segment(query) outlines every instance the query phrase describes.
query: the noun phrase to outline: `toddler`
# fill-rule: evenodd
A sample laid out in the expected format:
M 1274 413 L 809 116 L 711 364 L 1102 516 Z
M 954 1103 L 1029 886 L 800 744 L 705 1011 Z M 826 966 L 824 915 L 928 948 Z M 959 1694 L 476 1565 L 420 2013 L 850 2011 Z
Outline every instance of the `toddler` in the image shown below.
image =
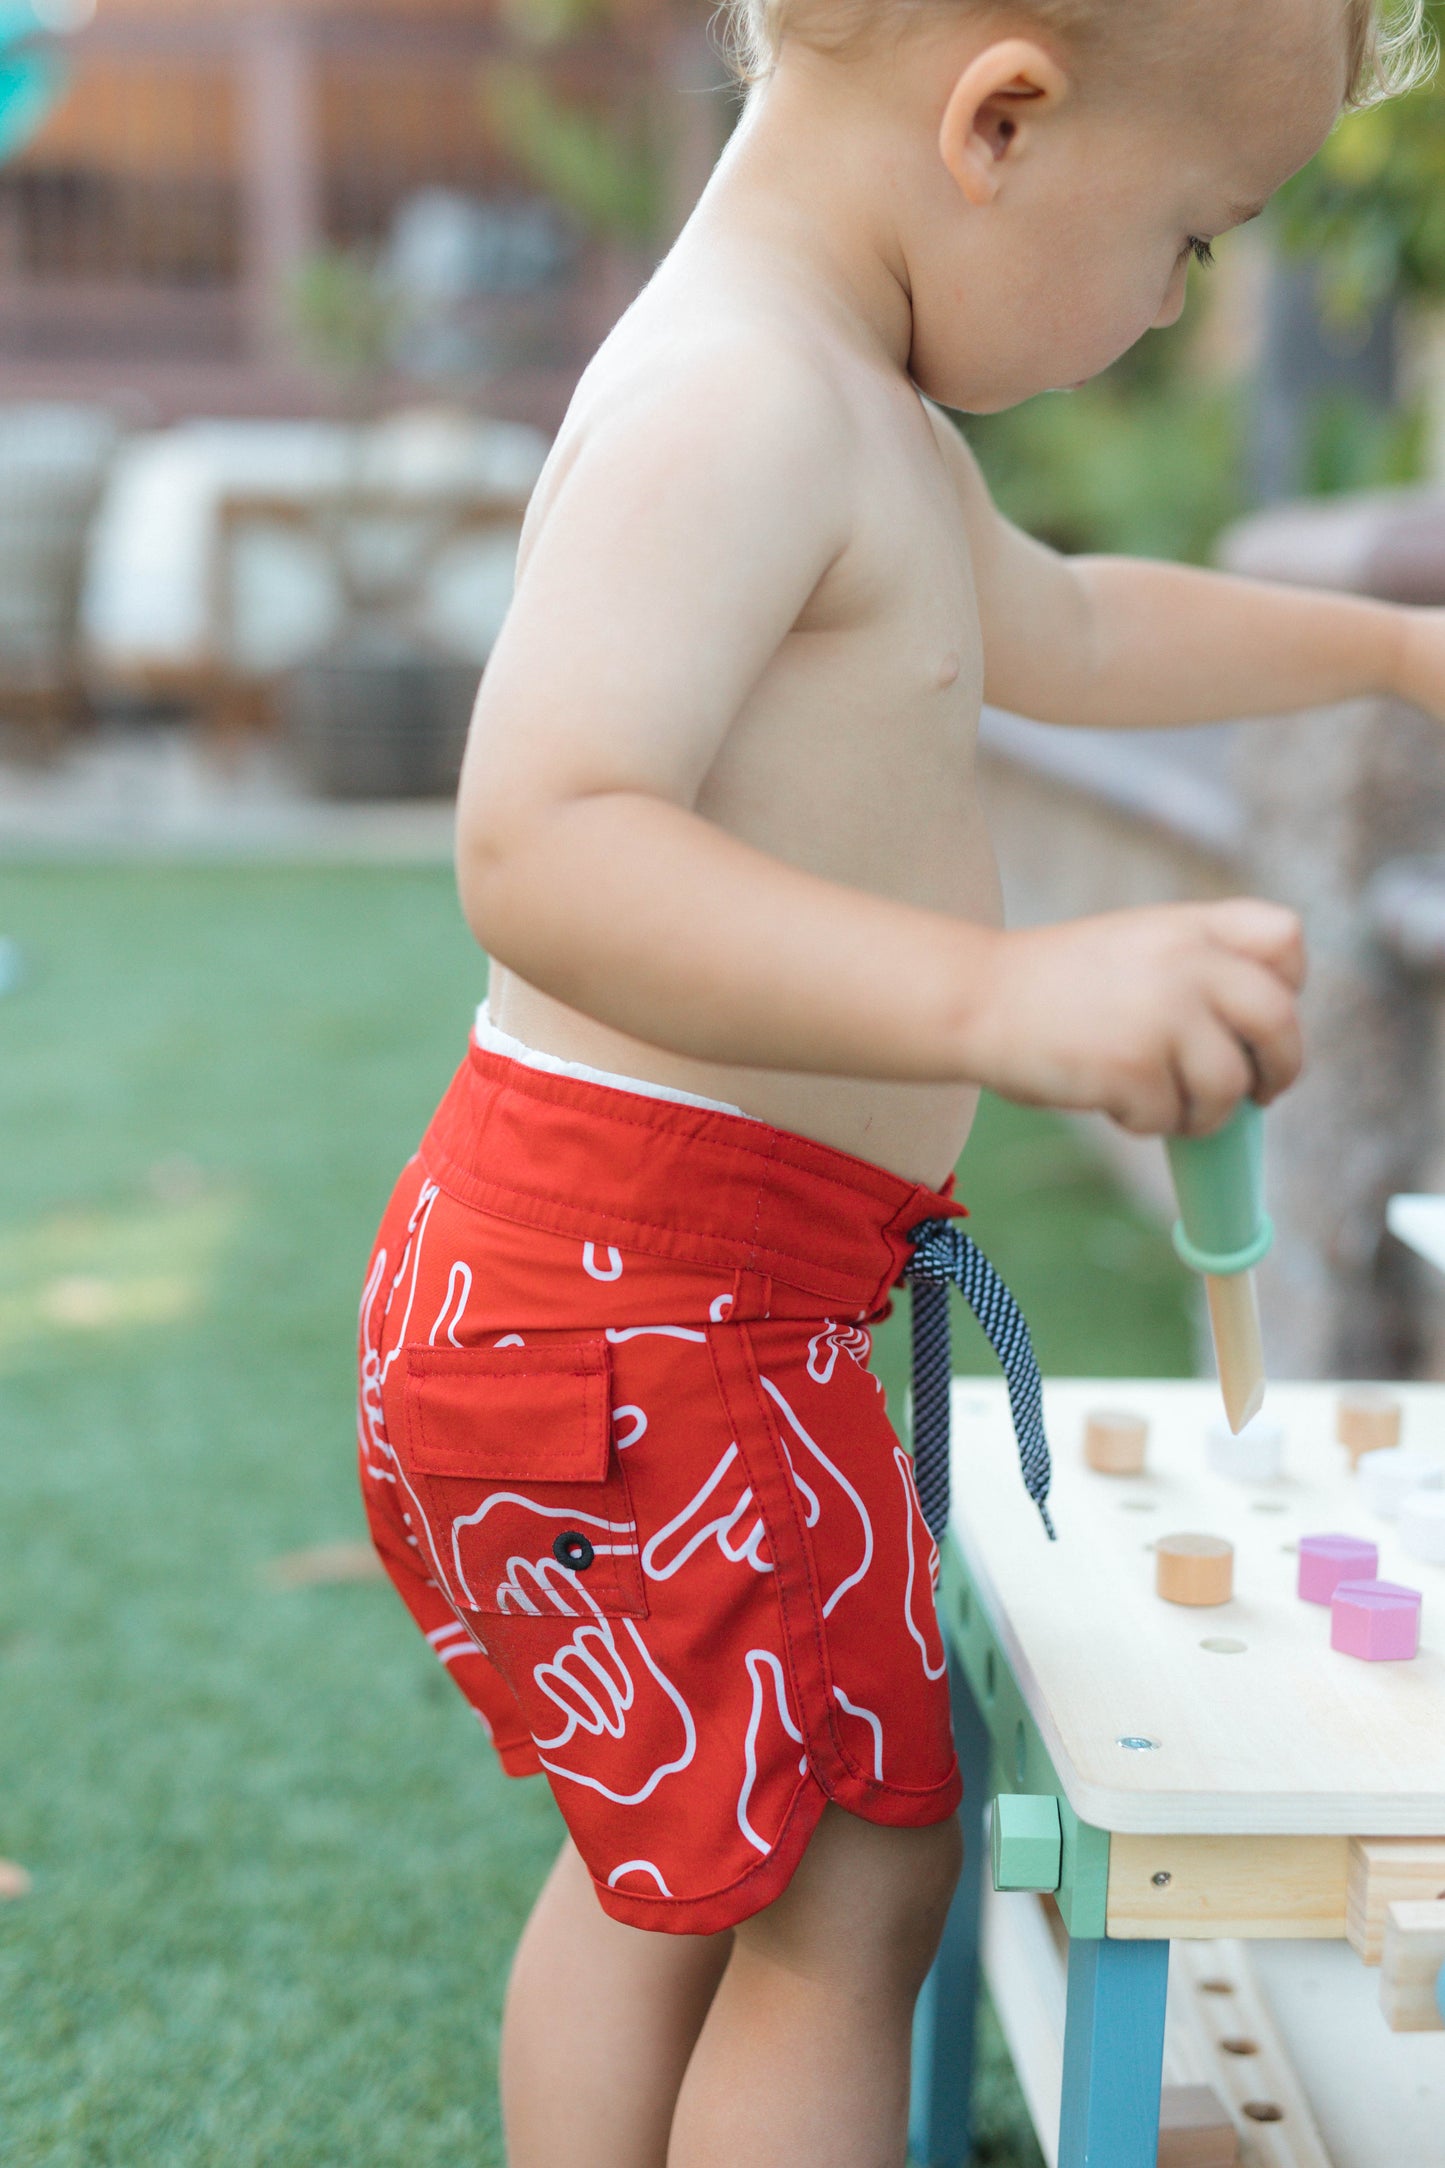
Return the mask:
M 868 1363 L 869 1330 L 912 1261 L 918 1231 L 958 1216 L 951 1178 L 982 1086 L 1024 1103 L 1103 1111 L 1136 1133 L 1208 1132 L 1247 1094 L 1269 1102 L 1299 1071 L 1300 927 L 1260 900 L 1142 910 L 1007 933 L 974 775 L 983 700 L 1063 727 L 1184 725 L 1389 692 L 1445 714 L 1445 617 L 1138 561 L 1059 558 L 1002 519 L 946 410 L 983 413 L 1086 381 L 1183 308 L 1188 273 L 1316 151 L 1346 103 L 1399 86 L 1424 60 L 1416 5 L 1382 24 L 1353 0 L 739 0 L 749 102 L 687 231 L 587 370 L 528 513 L 515 602 L 483 684 L 460 791 L 460 898 L 493 976 L 465 1061 L 387 1210 L 362 1305 L 362 1482 L 377 1545 L 407 1604 L 514 1774 L 546 1773 L 570 1833 L 519 1948 L 506 2010 L 501 2085 L 511 2168 L 901 2168 L 911 2015 L 958 1873 L 958 1778 L 932 1588 L 937 1552 Z

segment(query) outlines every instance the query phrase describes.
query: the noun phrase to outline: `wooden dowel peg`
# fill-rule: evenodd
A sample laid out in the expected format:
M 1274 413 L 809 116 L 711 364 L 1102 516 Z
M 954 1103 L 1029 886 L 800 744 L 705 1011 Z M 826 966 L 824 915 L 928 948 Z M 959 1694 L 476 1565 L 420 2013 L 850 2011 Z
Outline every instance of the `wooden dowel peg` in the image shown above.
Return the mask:
M 1086 1420 L 1083 1454 L 1086 1465 L 1095 1472 L 1112 1476 L 1138 1476 L 1145 1471 L 1149 1430 L 1148 1420 L 1138 1415 L 1119 1410 L 1100 1410 L 1090 1414 Z
M 1401 1437 L 1402 1415 L 1400 1402 L 1392 1392 L 1379 1386 L 1362 1385 L 1348 1387 L 1341 1392 L 1336 1409 L 1336 1436 L 1349 1455 L 1352 1465 L 1357 1465 L 1363 1455 L 1399 1446 Z
M 1205 1284 L 1221 1394 L 1231 1431 L 1237 1435 L 1261 1410 L 1267 1388 L 1256 1288 L 1252 1271 L 1228 1276 L 1206 1276 Z
M 1181 1261 L 1205 1277 L 1221 1390 L 1231 1431 L 1238 1433 L 1263 1405 L 1266 1383 L 1253 1269 L 1270 1250 L 1274 1230 L 1263 1208 L 1263 1115 L 1257 1102 L 1244 1101 L 1221 1129 L 1206 1137 L 1178 1137 L 1168 1140 L 1167 1150 L 1181 1213 L 1172 1237 Z
M 1233 1597 L 1234 1546 L 1226 1540 L 1205 1534 L 1180 1533 L 1159 1539 L 1156 1545 L 1156 1592 L 1164 1601 L 1183 1606 L 1211 1607 L 1228 1603 Z
M 1375 1579 L 1338 1584 L 1331 1602 L 1331 1648 L 1368 1662 L 1410 1661 L 1418 1653 L 1423 1600 L 1421 1592 L 1388 1581 Z
M 1375 1580 L 1378 1574 L 1378 1548 L 1374 1543 L 1342 1533 L 1301 1536 L 1298 1548 L 1297 1592 L 1302 1600 L 1326 1606 L 1332 1604 L 1335 1591 L 1342 1582 Z

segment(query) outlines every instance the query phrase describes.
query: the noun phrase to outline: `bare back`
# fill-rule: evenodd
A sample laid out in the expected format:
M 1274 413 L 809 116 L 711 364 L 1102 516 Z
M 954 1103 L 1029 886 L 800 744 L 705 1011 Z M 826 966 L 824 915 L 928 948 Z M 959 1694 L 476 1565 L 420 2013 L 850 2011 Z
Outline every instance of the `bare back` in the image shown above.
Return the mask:
M 837 434 L 848 504 L 847 540 L 760 671 L 712 756 L 690 809 L 773 858 L 835 883 L 974 921 L 998 921 L 998 882 L 975 788 L 975 748 L 984 672 L 966 526 L 947 424 L 928 409 L 903 375 L 853 346 L 827 320 L 809 324 L 765 288 L 750 295 L 746 269 L 712 238 L 691 231 L 591 364 L 537 491 L 524 539 L 521 575 L 551 520 L 566 515 L 566 478 L 596 431 L 619 426 L 646 429 L 648 372 L 685 320 L 693 348 L 704 348 L 710 314 L 731 343 L 750 306 L 758 348 L 814 339 L 831 389 L 853 424 Z M 601 1024 L 500 967 L 493 972 L 492 1013 L 501 1028 L 551 1054 L 728 1102 L 776 1126 L 813 1137 L 915 1179 L 940 1181 L 958 1157 L 977 1101 L 972 1088 L 728 1066 L 667 1051 Z M 787 508 L 759 497 L 758 523 L 776 522 Z M 850 956 L 841 944 L 831 968 L 847 974 Z

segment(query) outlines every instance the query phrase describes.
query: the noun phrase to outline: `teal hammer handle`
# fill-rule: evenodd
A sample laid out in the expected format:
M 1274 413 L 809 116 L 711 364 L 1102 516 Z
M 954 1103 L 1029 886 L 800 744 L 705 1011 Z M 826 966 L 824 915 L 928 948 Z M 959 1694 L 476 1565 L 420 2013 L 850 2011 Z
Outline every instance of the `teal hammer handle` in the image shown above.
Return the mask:
M 1274 1228 L 1263 1208 L 1263 1111 L 1255 1101 L 1244 1101 L 1221 1129 L 1209 1137 L 1168 1139 L 1167 1150 L 1181 1215 L 1173 1231 L 1174 1246 L 1181 1259 L 1196 1272 L 1212 1277 L 1228 1277 L 1250 1270 L 1267 1254 L 1273 1243 Z

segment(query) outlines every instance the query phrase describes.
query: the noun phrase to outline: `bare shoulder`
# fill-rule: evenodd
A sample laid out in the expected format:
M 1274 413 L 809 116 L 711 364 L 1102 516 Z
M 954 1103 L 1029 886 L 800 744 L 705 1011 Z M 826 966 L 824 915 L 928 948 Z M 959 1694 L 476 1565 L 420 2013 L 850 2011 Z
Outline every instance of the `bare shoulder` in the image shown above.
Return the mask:
M 857 458 L 857 424 L 849 401 L 826 352 L 811 345 L 801 329 L 760 312 L 749 317 L 708 299 L 691 311 L 661 307 L 650 290 L 615 329 L 584 373 L 535 495 L 523 541 L 524 554 L 561 500 L 596 489 L 659 508 L 661 495 L 688 502 L 702 514 L 744 496 L 755 506 L 786 505 L 794 517 L 806 509 L 810 525 L 837 528 L 840 545 L 846 524 L 849 478 Z

